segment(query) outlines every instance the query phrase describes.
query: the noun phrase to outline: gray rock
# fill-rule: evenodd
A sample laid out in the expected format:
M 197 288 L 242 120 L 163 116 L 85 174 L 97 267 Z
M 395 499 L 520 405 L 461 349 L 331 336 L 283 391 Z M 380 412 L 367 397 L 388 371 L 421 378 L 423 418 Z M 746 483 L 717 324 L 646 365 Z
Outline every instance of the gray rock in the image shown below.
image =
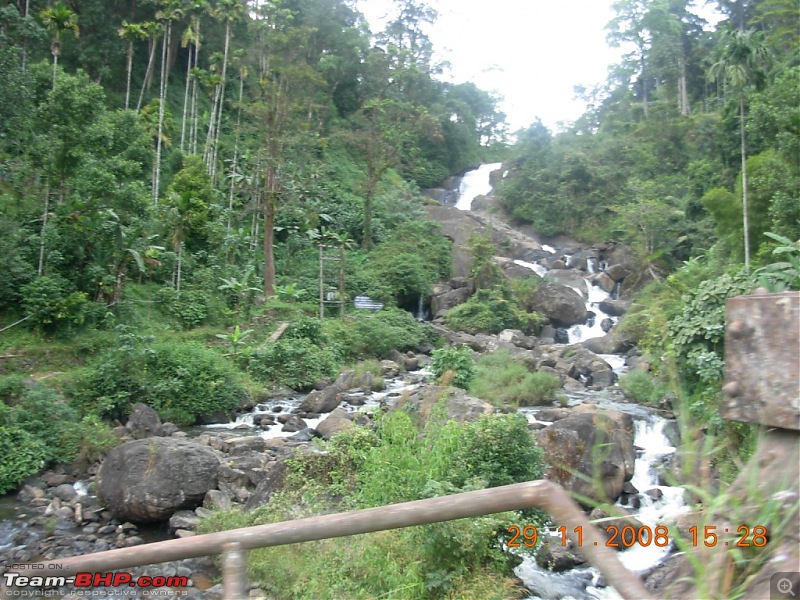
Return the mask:
M 631 301 L 618 299 L 607 298 L 600 302 L 599 307 L 601 311 L 610 316 L 622 316 L 628 311 L 631 305 Z
M 317 425 L 316 430 L 323 439 L 330 440 L 335 434 L 353 428 L 355 424 L 352 419 L 352 415 L 343 409 L 337 408 L 332 412 L 323 420 Z
M 287 432 L 298 432 L 308 428 L 307 423 L 301 418 L 296 415 L 291 415 L 286 421 L 282 428 L 282 431 Z
M 98 473 L 98 495 L 117 519 L 141 523 L 165 521 L 177 510 L 184 508 L 192 508 L 200 504 L 207 491 L 216 487 L 220 462 L 215 452 L 206 446 L 182 439 L 158 437 L 128 442 L 111 450 Z
M 161 420 L 156 411 L 149 406 L 143 403 L 136 403 L 125 427 L 133 438 L 138 439 L 160 435 L 161 431 Z
M 299 409 L 306 412 L 323 413 L 331 412 L 335 408 L 341 403 L 341 399 L 342 389 L 348 389 L 335 384 L 320 391 L 312 390 L 300 404 Z M 343 373 L 340 378 L 344 375 Z
M 586 321 L 587 315 L 584 299 L 572 288 L 556 283 L 545 281 L 534 291 L 533 305 L 536 311 L 548 317 L 554 325 L 564 327 L 582 323 Z
M 630 416 L 615 410 L 602 410 L 589 406 L 573 409 L 573 414 L 557 421 L 538 433 L 537 444 L 546 451 L 545 461 L 549 466 L 547 478 L 558 483 L 575 494 L 600 502 L 614 502 L 621 495 L 624 483 L 632 478 L 636 455 L 633 443 L 633 422 Z
M 266 504 L 274 493 L 282 488 L 285 480 L 286 470 L 285 458 L 272 462 L 267 465 L 264 470 L 264 476 L 262 480 L 248 499 L 245 505 L 246 510 L 250 510 L 262 504 Z

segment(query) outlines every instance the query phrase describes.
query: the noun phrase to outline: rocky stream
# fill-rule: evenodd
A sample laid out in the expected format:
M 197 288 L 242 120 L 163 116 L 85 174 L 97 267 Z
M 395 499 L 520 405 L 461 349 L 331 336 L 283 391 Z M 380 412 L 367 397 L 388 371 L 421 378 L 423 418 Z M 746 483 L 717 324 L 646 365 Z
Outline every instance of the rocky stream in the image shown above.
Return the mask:
M 433 320 L 429 326 L 452 344 L 465 344 L 478 354 L 503 348 L 531 370 L 549 372 L 561 379 L 564 405 L 521 408 L 545 453 L 550 468 L 548 477 L 596 505 L 590 516 L 602 527 L 631 525 L 637 532 L 677 522 L 686 511 L 683 489 L 666 485 L 665 475 L 672 469 L 679 435 L 667 403 L 655 410 L 626 402 L 616 382 L 624 370 L 647 367 L 629 339 L 614 327 L 629 305 L 626 299 L 634 270 L 632 253 L 625 246 L 611 242 L 585 247 L 561 239 L 540 243 L 533 234 L 513 230 L 491 213 L 491 183 L 503 175 L 499 164 L 482 166 L 441 190 L 428 191 L 445 202 L 427 209 L 430 216 L 442 223 L 446 235 L 462 246 L 470 231 L 485 230 L 509 252 L 494 260 L 508 277 L 540 277 L 537 304 L 550 323 L 537 338 L 509 329 L 497 335 L 455 333 L 446 328 L 446 311 L 471 297 L 473 284 L 456 259 L 455 277 L 436 286 L 428 308 Z M 369 424 L 375 411 L 392 409 L 401 401 L 423 410 L 443 395 L 443 389 L 429 381 L 428 355 L 395 352 L 381 363 L 381 379 L 348 371 L 308 394 L 282 393 L 239 413 L 234 420 L 181 431 L 171 423 L 162 423 L 152 409 L 139 403 L 126 426 L 117 429 L 125 443 L 112 451 L 102 465 L 81 473 L 62 466 L 27 482 L 15 497 L 0 498 L 0 554 L 2 565 L 54 559 L 194 534 L 198 521 L 215 508 L 252 508 L 268 501 L 283 482 L 286 459 L 298 452 L 310 452 L 313 437 L 328 439 L 341 430 Z M 579 548 L 561 542 L 558 522 L 539 533 L 541 541 L 514 571 L 530 591 L 530 598 L 619 598 L 582 556 Z M 171 590 L 182 597 L 220 598 L 221 586 L 212 584 L 217 573 L 212 559 L 192 559 L 133 570 L 139 574 L 190 577 L 189 587 Z M 618 556 L 629 569 L 641 575 L 656 592 L 664 577 L 664 564 L 675 545 L 623 543 Z M 465 422 L 498 410 L 490 404 L 453 387 L 446 395 L 446 416 Z M 598 467 L 593 449 L 600 443 L 606 449 L 599 465 L 599 487 L 586 480 Z M 249 597 L 267 597 L 255 587 Z M 136 597 L 136 587 L 124 592 Z

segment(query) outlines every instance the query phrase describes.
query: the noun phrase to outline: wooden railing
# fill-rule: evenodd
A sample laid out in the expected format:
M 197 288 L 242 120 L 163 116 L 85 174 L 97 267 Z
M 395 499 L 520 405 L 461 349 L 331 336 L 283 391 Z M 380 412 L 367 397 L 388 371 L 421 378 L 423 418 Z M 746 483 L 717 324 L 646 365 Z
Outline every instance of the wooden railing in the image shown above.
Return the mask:
M 577 541 L 581 552 L 602 574 L 624 599 L 639 600 L 653 598 L 638 578 L 623 566 L 613 549 L 605 546 L 606 539 L 562 488 L 552 482 L 541 480 L 373 508 L 225 531 L 107 551 L 42 563 L 41 571 L 51 576 L 98 571 L 105 572 L 170 561 L 218 554 L 222 554 L 223 590 L 225 600 L 244 600 L 247 596 L 246 573 L 246 550 L 319 540 L 433 523 L 527 508 L 538 508 L 548 511 L 557 525 L 566 527 L 567 532 L 581 531 L 583 538 Z

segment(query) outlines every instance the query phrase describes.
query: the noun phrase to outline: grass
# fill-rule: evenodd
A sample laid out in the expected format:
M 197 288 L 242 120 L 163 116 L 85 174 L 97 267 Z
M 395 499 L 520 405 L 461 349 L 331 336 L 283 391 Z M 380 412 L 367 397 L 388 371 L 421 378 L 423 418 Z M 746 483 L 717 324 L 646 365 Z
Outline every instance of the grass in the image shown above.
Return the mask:
M 561 382 L 557 377 L 548 373 L 532 372 L 519 362 L 514 361 L 508 351 L 502 349 L 483 356 L 478 360 L 476 367 L 476 376 L 469 389 L 470 394 L 501 406 L 509 405 L 514 407 L 547 404 L 555 400 Z

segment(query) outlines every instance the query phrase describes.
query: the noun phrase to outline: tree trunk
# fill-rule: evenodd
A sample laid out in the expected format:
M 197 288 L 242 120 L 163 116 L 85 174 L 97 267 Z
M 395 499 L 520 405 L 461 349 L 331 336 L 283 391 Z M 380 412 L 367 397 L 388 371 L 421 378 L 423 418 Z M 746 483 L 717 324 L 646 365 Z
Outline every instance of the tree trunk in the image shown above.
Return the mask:
M 744 242 L 745 268 L 746 274 L 750 274 L 750 255 L 749 232 L 748 200 L 747 191 L 746 145 L 745 138 L 745 113 L 744 94 L 740 91 L 740 124 L 741 146 L 742 189 Z
M 212 154 L 211 169 L 211 173 L 212 185 L 216 185 L 216 179 L 219 139 L 224 103 L 224 99 L 226 83 L 226 75 L 229 49 L 230 35 L 230 21 L 227 21 L 226 26 L 224 51 L 221 78 L 221 90 L 220 99 L 218 107 L 218 115 Z
M 691 108 L 689 103 L 687 79 L 685 58 L 681 54 L 680 61 L 680 75 L 679 84 L 681 108 L 681 115 L 688 116 L 691 112 Z
M 181 134 L 180 149 L 182 153 L 184 150 L 185 134 L 186 130 L 187 112 L 189 100 L 189 92 L 191 84 L 192 54 L 192 49 L 190 45 L 188 48 L 188 58 L 186 80 L 183 109 L 181 128 Z
M 44 273 L 45 241 L 45 234 L 49 211 L 49 198 L 50 192 L 49 175 L 46 177 L 45 188 L 44 207 L 42 219 L 42 226 L 40 232 L 40 245 L 38 269 L 37 274 L 41 277 Z
M 167 58 L 167 49 L 170 42 L 171 22 L 168 22 L 162 46 L 162 60 L 160 90 L 159 113 L 157 140 L 157 148 L 155 164 L 155 175 L 153 185 L 153 203 L 157 205 L 159 190 L 162 141 L 163 126 L 167 87 L 166 74 Z
M 644 55 L 644 49 L 642 49 L 641 67 L 642 87 L 642 97 L 643 109 L 645 120 L 649 117 L 648 97 L 647 84 L 646 71 L 646 67 Z
M 241 119 L 241 107 L 243 99 L 243 78 L 240 72 L 239 99 L 239 103 L 235 136 L 234 153 L 231 169 L 230 185 L 229 192 L 229 210 L 227 222 L 227 234 L 230 235 L 231 225 L 231 220 L 234 191 L 234 180 L 238 164 L 238 150 Z
M 180 293 L 181 281 L 182 257 L 183 251 L 183 242 L 181 241 L 178 245 L 177 275 L 176 276 L 176 291 Z
M 136 112 L 138 113 L 141 107 L 146 87 L 149 89 L 148 81 L 151 80 L 155 54 L 157 46 L 157 42 L 154 38 L 151 43 L 149 58 L 145 76 L 137 104 Z
M 125 106 L 125 110 L 129 109 L 130 92 L 131 82 L 131 77 L 133 54 L 133 43 L 132 40 L 129 44 L 127 55 L 127 70 L 126 89 Z
M 54 90 L 56 86 L 57 76 L 58 54 L 57 50 L 52 52 L 53 58 L 53 65 L 52 82 L 52 86 Z
M 267 187 L 264 205 L 264 241 L 263 245 L 264 255 L 264 293 L 265 297 L 270 297 L 275 295 L 274 284 L 275 286 L 275 269 L 273 249 L 274 235 L 275 199 L 271 182 Z M 274 174 L 268 174 L 268 178 L 274 178 Z

